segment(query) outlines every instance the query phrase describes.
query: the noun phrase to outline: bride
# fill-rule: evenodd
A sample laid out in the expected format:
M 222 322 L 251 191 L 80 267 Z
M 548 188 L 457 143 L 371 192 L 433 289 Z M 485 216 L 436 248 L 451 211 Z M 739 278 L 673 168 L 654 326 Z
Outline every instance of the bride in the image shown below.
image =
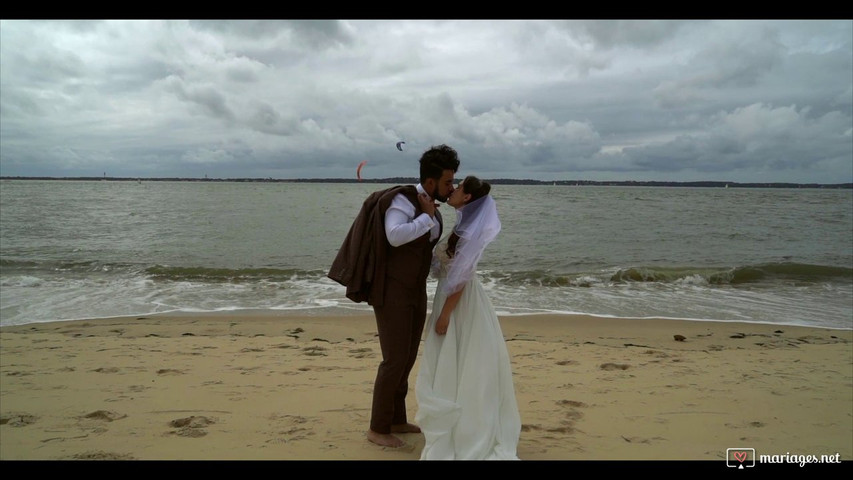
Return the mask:
M 514 390 L 509 356 L 496 313 L 476 273 L 476 266 L 485 248 L 497 235 L 501 227 L 494 200 L 489 194 L 491 185 L 469 175 L 450 196 L 447 203 L 457 209 L 457 222 L 451 234 L 435 246 L 432 271 L 438 280 L 432 311 L 427 323 L 425 344 L 416 383 L 417 412 L 416 419 L 426 439 L 420 459 L 517 459 L 517 447 L 521 426 Z

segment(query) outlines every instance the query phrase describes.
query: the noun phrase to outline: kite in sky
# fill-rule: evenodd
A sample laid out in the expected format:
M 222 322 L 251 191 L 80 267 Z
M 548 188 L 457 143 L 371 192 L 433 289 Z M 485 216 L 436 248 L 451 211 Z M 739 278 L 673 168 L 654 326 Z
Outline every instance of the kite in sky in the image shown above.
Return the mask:
M 404 146 L 406 142 L 404 141 L 400 141 L 396 143 L 396 146 L 399 151 L 403 151 L 403 144 Z
M 360 162 L 357 168 L 357 175 L 358 181 L 361 181 L 362 179 L 361 175 L 361 171 L 364 166 L 367 162 L 365 159 L 364 161 Z

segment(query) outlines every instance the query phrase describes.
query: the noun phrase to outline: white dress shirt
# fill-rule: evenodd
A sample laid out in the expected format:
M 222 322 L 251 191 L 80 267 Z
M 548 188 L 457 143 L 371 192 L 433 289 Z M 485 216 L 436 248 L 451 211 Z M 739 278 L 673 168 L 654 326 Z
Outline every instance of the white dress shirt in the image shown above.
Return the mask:
M 439 223 L 427 214 L 425 212 L 415 217 L 415 207 L 404 195 L 398 193 L 393 199 L 385 215 L 385 229 L 387 238 L 390 244 L 396 247 L 415 240 L 429 231 L 431 241 L 436 239 L 440 232 Z M 419 183 L 416 187 L 418 193 L 426 193 Z

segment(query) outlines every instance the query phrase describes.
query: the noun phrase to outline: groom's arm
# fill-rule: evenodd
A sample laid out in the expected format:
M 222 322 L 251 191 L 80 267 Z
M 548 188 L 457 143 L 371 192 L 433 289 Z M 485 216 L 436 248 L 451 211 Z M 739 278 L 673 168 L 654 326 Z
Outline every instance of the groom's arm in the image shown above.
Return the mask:
M 425 212 L 414 218 L 415 211 L 414 206 L 401 194 L 396 194 L 385 214 L 385 230 L 388 241 L 391 245 L 396 247 L 412 241 L 420 237 L 431 230 L 435 224 L 434 219 Z

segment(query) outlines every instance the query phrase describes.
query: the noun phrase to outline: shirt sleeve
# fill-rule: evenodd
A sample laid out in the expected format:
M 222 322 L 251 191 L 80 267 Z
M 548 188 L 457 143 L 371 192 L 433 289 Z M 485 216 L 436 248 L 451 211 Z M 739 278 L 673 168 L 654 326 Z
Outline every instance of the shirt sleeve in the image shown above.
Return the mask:
M 455 254 L 449 267 L 443 287 L 444 293 L 449 296 L 463 289 L 466 284 L 476 275 L 476 268 L 485 248 L 485 244 L 479 239 L 470 239 L 460 238 Z
M 385 228 L 387 239 L 392 246 L 399 246 L 412 241 L 418 238 L 431 230 L 435 223 L 434 221 L 428 214 L 424 213 L 416 217 L 414 208 L 408 200 L 401 194 L 396 194 L 385 214 Z

